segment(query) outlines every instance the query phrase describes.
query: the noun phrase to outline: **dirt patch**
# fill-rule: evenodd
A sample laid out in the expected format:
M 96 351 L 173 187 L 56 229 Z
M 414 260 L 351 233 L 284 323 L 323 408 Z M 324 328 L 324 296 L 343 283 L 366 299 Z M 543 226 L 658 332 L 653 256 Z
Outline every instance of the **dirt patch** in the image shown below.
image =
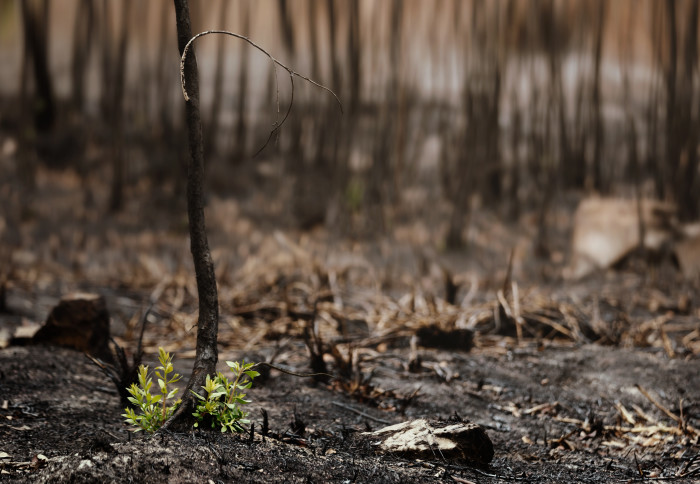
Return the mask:
M 700 427 L 700 389 L 692 384 L 700 371 L 699 360 L 670 360 L 659 350 L 628 350 L 589 345 L 520 348 L 502 355 L 478 349 L 469 354 L 421 350 L 426 367 L 421 373 L 408 373 L 398 361 L 408 357 L 408 349 L 397 349 L 391 357 L 375 360 L 376 385 L 408 392 L 421 388 L 403 414 L 364 405 L 326 386 L 275 373 L 266 383 L 251 390 L 253 418 L 259 430 L 263 424 L 259 408 L 268 411 L 270 430 L 278 438 L 225 434 L 198 430 L 183 434 L 160 433 L 152 437 L 128 432 L 120 414 L 119 398 L 100 371 L 79 353 L 64 349 L 39 347 L 10 348 L 0 351 L 1 418 L 2 479 L 11 482 L 343 482 L 606 482 L 654 477 L 676 477 L 675 482 L 693 482 L 700 473 L 697 434 L 679 431 L 679 426 L 640 391 L 644 389 L 675 415 L 684 415 L 685 426 Z M 454 414 L 483 425 L 494 444 L 496 455 L 490 466 L 477 468 L 467 464 L 449 464 L 439 459 L 421 461 L 376 455 L 362 432 L 417 417 L 446 418 Z M 448 383 L 427 368 L 432 362 L 450 370 L 453 377 Z M 303 435 L 293 435 L 289 425 L 297 419 L 306 423 Z
M 0 480 L 11 482 L 574 482 L 602 483 L 662 478 L 691 483 L 700 478 L 700 389 L 696 383 L 700 368 L 700 302 L 696 283 L 684 281 L 669 262 L 622 261 L 621 267 L 575 282 L 560 279 L 568 241 L 565 228 L 553 233 L 551 261 L 533 257 L 533 226 L 506 227 L 486 211 L 473 215 L 470 251 L 440 252 L 413 238 L 423 233 L 414 226 L 397 228 L 392 237 L 361 241 L 340 239 L 324 229 L 305 232 L 267 230 L 243 209 L 254 202 L 212 198 L 209 209 L 221 310 L 219 341 L 221 371 L 226 360 L 269 361 L 298 372 L 310 371 L 309 338 L 329 371 L 340 378 L 324 383 L 272 371 L 268 381 L 257 380 L 249 394 L 255 435 L 225 435 L 199 430 L 150 436 L 128 432 L 116 388 L 83 354 L 65 349 L 28 346 L 0 349 Z M 0 324 L 0 342 L 12 334 L 31 335 L 65 293 L 83 291 L 103 295 L 109 312 L 111 333 L 124 348 L 134 349 L 144 308 L 153 302 L 144 339 L 145 362 L 154 365 L 159 345 L 175 355 L 175 370 L 187 377 L 191 371 L 197 320 L 197 294 L 183 220 L 178 214 L 168 216 L 135 203 L 112 218 L 90 208 L 78 213 L 80 192 L 72 185 L 39 180 L 44 197 L 36 201 L 34 218 L 13 226 L 18 241 L 0 247 L 8 266 Z M 418 418 L 447 420 L 456 416 L 485 428 L 496 454 L 488 466 L 434 459 L 418 460 L 378 454 L 363 433 Z M 268 414 L 270 436 L 262 440 L 263 408 Z M 511 284 L 504 284 L 512 252 Z M 571 219 L 569 209 L 556 216 Z

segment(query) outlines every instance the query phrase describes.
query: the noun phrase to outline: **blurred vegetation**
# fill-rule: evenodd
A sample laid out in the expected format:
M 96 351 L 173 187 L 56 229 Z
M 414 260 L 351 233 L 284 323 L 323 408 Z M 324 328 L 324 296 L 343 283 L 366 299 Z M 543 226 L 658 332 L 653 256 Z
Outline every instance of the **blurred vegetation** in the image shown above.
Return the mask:
M 369 1 L 311 0 L 191 0 L 194 31 L 223 28 L 249 36 L 285 63 L 336 91 L 347 110 L 342 116 L 331 98 L 297 82 L 292 115 L 264 152 L 253 158 L 292 98 L 286 73 L 275 73 L 266 57 L 225 36 L 204 38 L 196 46 L 202 78 L 202 102 L 208 171 L 214 191 L 242 196 L 261 189 L 281 207 L 281 219 L 304 229 L 323 223 L 336 233 L 363 236 L 381 234 L 408 217 L 445 218 L 445 245 L 462 246 L 472 211 L 485 206 L 515 220 L 526 211 L 535 211 L 544 247 L 547 212 L 564 192 L 651 196 L 675 202 L 684 220 L 699 216 L 698 155 L 700 108 L 698 61 L 698 0 L 404 0 Z M 83 178 L 86 204 L 92 200 L 90 184 L 94 177 L 110 180 L 110 197 L 104 209 L 119 212 L 135 185 L 151 181 L 155 191 L 169 187 L 182 200 L 184 159 L 187 155 L 172 1 L 135 2 L 128 0 L 0 0 L 0 130 L 4 183 L 13 176 L 30 198 L 38 166 L 75 170 Z

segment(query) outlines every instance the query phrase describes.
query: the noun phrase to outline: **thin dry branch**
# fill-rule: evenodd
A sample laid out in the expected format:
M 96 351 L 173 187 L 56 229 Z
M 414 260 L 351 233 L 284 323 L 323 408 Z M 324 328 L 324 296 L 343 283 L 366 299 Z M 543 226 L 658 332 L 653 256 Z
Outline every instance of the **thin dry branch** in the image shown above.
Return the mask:
M 676 415 L 664 406 L 645 389 L 645 388 L 638 384 L 635 384 L 636 388 L 653 404 L 666 415 L 674 421 L 678 423 L 680 428 L 686 432 L 692 434 L 696 435 L 700 435 L 700 432 L 693 427 L 684 422 L 682 418 Z
M 291 95 L 290 101 L 286 113 L 281 121 L 277 121 L 273 124 L 273 128 L 264 144 L 256 152 L 252 157 L 256 157 L 269 143 L 272 138 L 279 130 L 283 124 L 284 124 L 291 112 L 292 107 L 294 99 L 294 80 L 293 74 L 290 73 Z M 279 115 L 279 90 L 277 87 L 277 115 Z M 275 81 L 277 84 L 277 79 L 275 76 Z
M 342 103 L 336 94 L 329 88 L 307 77 L 296 72 L 272 56 L 269 52 L 246 36 L 225 30 L 209 30 L 200 33 L 194 36 L 189 40 L 184 49 L 181 58 L 180 66 L 181 84 L 184 100 L 189 102 L 189 97 L 186 88 L 184 69 L 185 61 L 191 44 L 197 39 L 206 35 L 213 34 L 222 34 L 231 36 L 243 40 L 264 54 L 270 59 L 274 66 L 279 66 L 284 69 L 289 73 L 292 87 L 292 97 L 294 87 L 293 78 L 296 76 L 330 93 L 338 103 L 342 114 L 343 110 Z M 279 128 L 287 118 L 291 109 L 291 101 L 290 107 L 282 121 L 276 124 L 275 130 Z

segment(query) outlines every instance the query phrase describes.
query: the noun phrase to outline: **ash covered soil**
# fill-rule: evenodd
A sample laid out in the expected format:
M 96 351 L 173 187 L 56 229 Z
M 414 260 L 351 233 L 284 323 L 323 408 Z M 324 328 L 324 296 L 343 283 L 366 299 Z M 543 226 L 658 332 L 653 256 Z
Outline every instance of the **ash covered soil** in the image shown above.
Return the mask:
M 129 432 L 116 388 L 84 354 L 65 348 L 11 345 L 0 350 L 0 481 L 5 482 L 557 482 L 632 482 L 652 479 L 694 483 L 700 479 L 700 302 L 696 282 L 685 281 L 670 264 L 635 260 L 577 283 L 560 279 L 571 228 L 571 206 L 552 214 L 549 257 L 537 260 L 532 242 L 537 229 L 526 216 L 512 228 L 485 212 L 473 214 L 468 249 L 461 253 L 433 250 L 446 227 L 417 221 L 395 226 L 391 235 L 374 241 L 340 239 L 321 229 L 304 233 L 261 221 L 259 199 L 238 201 L 211 197 L 207 214 L 221 306 L 219 341 L 221 371 L 226 360 L 269 361 L 300 373 L 310 371 L 310 348 L 318 350 L 335 379 L 325 384 L 272 371 L 267 381 L 257 380 L 248 394 L 254 437 L 198 430 L 150 435 Z M 0 336 L 35 332 L 62 295 L 79 290 L 103 295 L 111 317 L 111 333 L 120 345 L 133 353 L 144 309 L 153 302 L 144 337 L 145 362 L 153 368 L 160 345 L 174 355 L 175 369 L 187 379 L 193 364 L 197 316 L 197 294 L 187 240 L 186 220 L 177 215 L 164 216 L 157 201 L 144 206 L 135 196 L 122 214 L 106 217 L 102 210 L 83 207 L 76 175 L 39 173 L 41 195 L 20 220 L 6 226 L 14 230 L 2 244 L 4 307 L 0 308 Z M 375 453 L 374 441 L 362 433 L 417 418 L 450 419 L 456 416 L 481 425 L 492 441 L 496 455 L 487 466 L 445 460 L 439 455 L 420 460 Z M 460 339 L 415 338 L 425 328 L 462 331 Z M 269 434 L 262 440 L 263 409 L 268 417 Z
M 273 372 L 266 382 L 251 389 L 251 416 L 258 431 L 262 425 L 261 408 L 268 414 L 271 437 L 223 434 L 199 430 L 183 433 L 131 434 L 124 423 L 118 395 L 99 370 L 81 354 L 67 349 L 40 347 L 11 347 L 0 351 L 2 481 L 12 482 L 546 482 L 629 482 L 651 477 L 673 478 L 674 482 L 698 482 L 698 437 L 686 428 L 700 426 L 700 387 L 696 384 L 700 361 L 668 358 L 659 350 L 631 350 L 593 345 L 522 347 L 501 354 L 477 349 L 467 354 L 421 349 L 424 368 L 419 374 L 406 372 L 399 361 L 407 350 L 398 350 L 374 364 L 374 385 L 405 395 L 419 391 L 401 412 L 364 402 L 324 385 Z M 393 423 L 420 417 L 447 418 L 455 414 L 484 426 L 495 447 L 495 457 L 488 467 L 436 459 L 419 461 L 374 453 L 371 441 L 361 433 Z M 686 430 L 641 392 L 646 390 L 674 415 L 682 416 Z M 449 382 L 426 368 L 437 364 L 453 375 Z

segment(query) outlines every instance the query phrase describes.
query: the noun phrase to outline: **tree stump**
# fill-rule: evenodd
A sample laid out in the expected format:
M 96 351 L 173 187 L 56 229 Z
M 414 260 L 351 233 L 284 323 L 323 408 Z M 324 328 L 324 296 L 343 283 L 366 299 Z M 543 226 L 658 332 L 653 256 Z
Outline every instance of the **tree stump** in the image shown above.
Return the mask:
M 82 293 L 75 293 L 64 296 L 57 306 L 52 309 L 45 323 L 37 332 L 32 339 L 33 343 L 54 345 L 72 348 L 89 354 L 104 361 L 112 363 L 113 359 L 109 344 L 110 337 L 109 320 L 109 315 L 104 297 L 96 294 Z

